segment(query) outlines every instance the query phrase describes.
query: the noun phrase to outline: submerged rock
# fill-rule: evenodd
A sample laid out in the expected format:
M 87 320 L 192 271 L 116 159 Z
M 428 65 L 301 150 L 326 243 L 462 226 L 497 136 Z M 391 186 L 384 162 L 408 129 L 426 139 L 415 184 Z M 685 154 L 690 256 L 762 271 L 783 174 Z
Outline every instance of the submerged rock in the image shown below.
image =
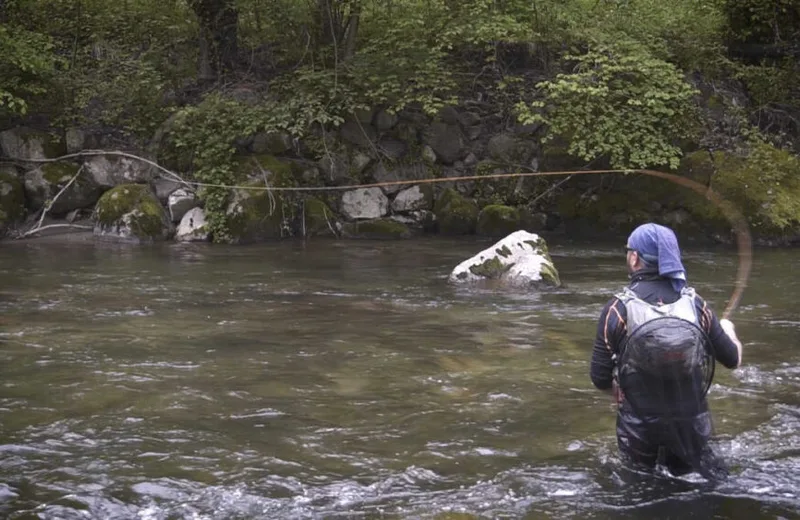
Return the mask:
M 166 213 L 156 197 L 147 185 L 137 184 L 125 184 L 112 189 L 106 192 L 97 203 L 96 210 L 96 223 L 94 229 L 94 235 L 101 238 L 124 241 L 143 242 L 167 239 L 173 230 Z
M 520 230 L 513 233 L 469 259 L 458 265 L 449 276 L 449 280 L 456 283 L 475 282 L 485 280 L 499 280 L 511 286 L 560 286 L 559 276 L 550 256 L 544 239 L 535 234 Z

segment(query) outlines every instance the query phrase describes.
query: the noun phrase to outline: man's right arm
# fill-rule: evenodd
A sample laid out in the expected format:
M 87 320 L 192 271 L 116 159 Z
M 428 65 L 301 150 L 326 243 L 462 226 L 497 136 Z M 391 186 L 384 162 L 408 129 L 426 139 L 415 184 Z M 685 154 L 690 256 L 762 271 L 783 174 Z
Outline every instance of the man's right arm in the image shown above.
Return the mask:
M 704 327 L 707 333 L 716 358 L 719 361 L 727 368 L 734 369 L 740 366 L 742 358 L 742 346 L 733 329 L 733 324 L 728 320 L 719 320 L 713 311 L 708 307 L 706 303 L 701 301 L 702 311 L 704 318 Z

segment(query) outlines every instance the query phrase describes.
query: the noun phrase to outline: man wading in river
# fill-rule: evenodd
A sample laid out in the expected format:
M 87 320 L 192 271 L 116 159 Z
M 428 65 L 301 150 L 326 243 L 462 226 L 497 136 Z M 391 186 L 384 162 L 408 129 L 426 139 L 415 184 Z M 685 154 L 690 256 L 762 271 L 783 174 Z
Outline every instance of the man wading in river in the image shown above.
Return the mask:
M 709 445 L 713 427 L 705 396 L 713 376 L 715 359 L 731 370 L 741 364 L 742 348 L 731 322 L 725 319 L 719 320 L 704 300 L 688 287 L 676 236 L 671 229 L 655 224 L 646 224 L 635 229 L 628 239 L 626 250 L 631 283 L 605 305 L 600 317 L 591 362 L 591 381 L 600 390 L 612 390 L 618 404 L 617 431 L 618 446 L 623 457 L 634 463 L 652 468 L 659 464 L 675 475 L 696 471 L 708 479 L 724 477 L 725 471 Z

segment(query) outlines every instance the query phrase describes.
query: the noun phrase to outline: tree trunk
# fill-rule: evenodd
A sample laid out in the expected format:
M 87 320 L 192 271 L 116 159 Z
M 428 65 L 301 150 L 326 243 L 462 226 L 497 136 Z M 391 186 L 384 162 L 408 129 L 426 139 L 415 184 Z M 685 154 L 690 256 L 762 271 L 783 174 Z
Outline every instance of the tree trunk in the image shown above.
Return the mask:
M 217 76 L 235 70 L 238 53 L 238 12 L 235 7 L 234 0 L 189 0 L 189 4 L 197 16 L 199 21 L 208 56 L 207 63 Z M 201 46 L 201 69 L 204 61 L 202 57 L 203 51 Z
M 344 55 L 344 59 L 347 60 L 354 56 L 356 49 L 356 40 L 359 26 L 360 16 L 360 5 L 357 5 L 353 7 L 347 27 Z

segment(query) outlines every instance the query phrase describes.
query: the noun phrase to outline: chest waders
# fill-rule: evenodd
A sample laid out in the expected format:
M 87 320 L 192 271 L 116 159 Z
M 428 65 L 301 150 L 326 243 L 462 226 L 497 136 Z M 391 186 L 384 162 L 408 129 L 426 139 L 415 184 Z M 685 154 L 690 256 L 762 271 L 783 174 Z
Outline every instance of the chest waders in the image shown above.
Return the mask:
M 705 332 L 701 329 L 695 303 L 696 296 L 693 289 L 685 287 L 677 301 L 669 304 L 650 304 L 640 299 L 628 288 L 616 296 L 626 307 L 628 332 L 619 352 L 613 355 L 615 364 L 614 375 L 625 400 L 636 414 L 644 417 L 685 418 L 705 410 L 705 398 L 713 378 L 714 368 L 714 358 L 710 351 L 710 343 Z
M 625 305 L 627 316 L 627 335 L 618 352 L 612 358 L 615 364 L 614 379 L 621 391 L 620 414 L 632 413 L 649 425 L 647 436 L 658 446 L 658 460 L 663 466 L 667 451 L 677 454 L 705 474 L 701 457 L 705 447 L 705 436 L 699 438 L 694 431 L 693 419 L 707 411 L 706 396 L 713 378 L 714 360 L 707 335 L 701 328 L 695 302 L 696 296 L 693 289 L 685 287 L 677 301 L 670 304 L 650 304 L 638 298 L 634 292 L 627 288 L 616 297 Z

